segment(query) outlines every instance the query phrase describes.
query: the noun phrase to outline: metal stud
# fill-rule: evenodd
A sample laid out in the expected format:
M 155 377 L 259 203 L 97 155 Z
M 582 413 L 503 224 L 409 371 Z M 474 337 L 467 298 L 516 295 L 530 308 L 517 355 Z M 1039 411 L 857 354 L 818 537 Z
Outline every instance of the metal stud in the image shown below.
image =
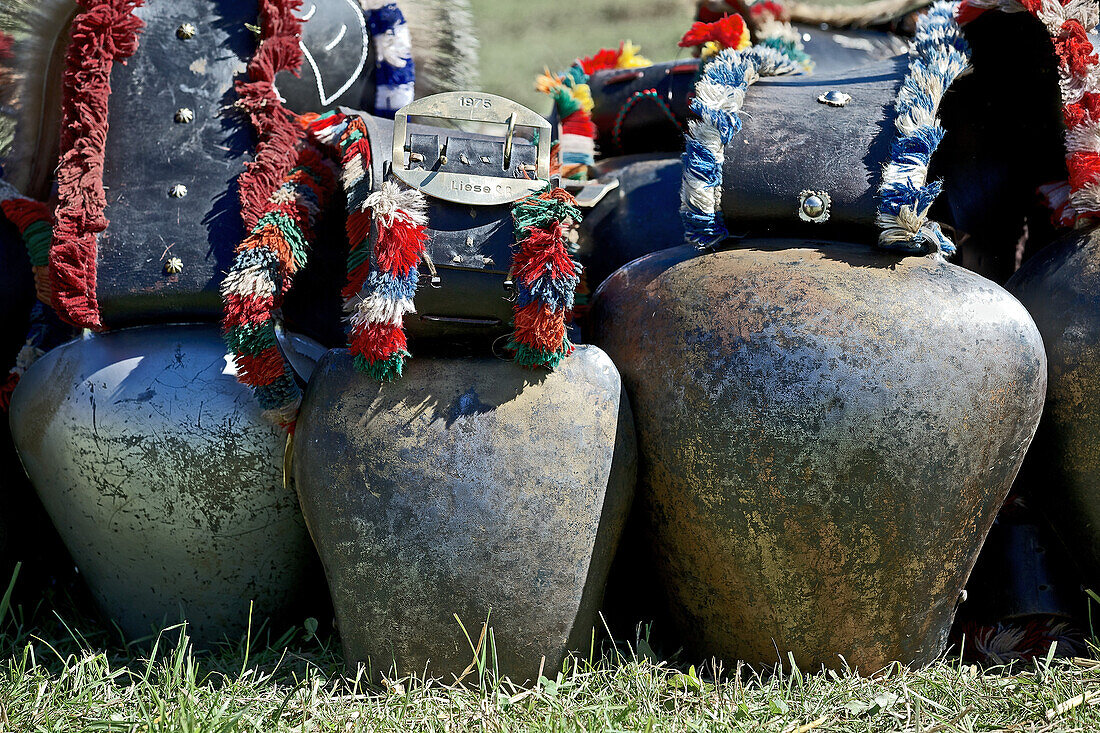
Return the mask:
M 181 273 L 183 269 L 183 261 L 178 257 L 171 257 L 166 261 L 164 268 L 165 274 L 174 275 Z
M 817 98 L 818 102 L 833 107 L 845 107 L 853 100 L 850 94 L 837 90 L 832 90 L 822 94 Z
M 452 262 L 455 263 L 460 263 L 462 262 L 462 258 L 459 254 L 455 254 L 452 258 Z
M 493 258 L 486 256 L 485 255 L 482 259 L 484 264 L 488 266 L 490 266 L 494 264 Z
M 188 40 L 193 38 L 198 33 L 196 28 L 192 23 L 186 22 L 177 27 L 176 36 L 182 40 Z
M 827 192 L 821 191 L 804 190 L 800 193 L 799 216 L 803 221 L 814 223 L 822 223 L 828 221 L 830 216 L 831 199 Z
M 182 124 L 188 124 L 194 121 L 194 112 L 189 108 L 184 107 L 177 110 L 174 117 L 175 122 Z
M 175 184 L 169 191 L 170 196 L 177 199 L 182 199 L 188 195 L 188 188 L 182 184 Z

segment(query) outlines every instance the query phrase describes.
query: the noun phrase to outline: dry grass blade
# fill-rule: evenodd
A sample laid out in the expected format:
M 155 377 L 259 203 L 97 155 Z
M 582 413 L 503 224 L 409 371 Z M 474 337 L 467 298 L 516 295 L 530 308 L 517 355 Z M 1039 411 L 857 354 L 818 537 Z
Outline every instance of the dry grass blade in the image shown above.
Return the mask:
M 1100 697 L 1100 690 L 1080 694 L 1061 703 L 1053 708 L 1046 711 L 1045 717 L 1049 721 L 1095 698 Z
M 800 726 L 786 729 L 783 733 L 806 733 L 825 724 L 828 720 L 828 716 L 823 716 L 815 720 Z

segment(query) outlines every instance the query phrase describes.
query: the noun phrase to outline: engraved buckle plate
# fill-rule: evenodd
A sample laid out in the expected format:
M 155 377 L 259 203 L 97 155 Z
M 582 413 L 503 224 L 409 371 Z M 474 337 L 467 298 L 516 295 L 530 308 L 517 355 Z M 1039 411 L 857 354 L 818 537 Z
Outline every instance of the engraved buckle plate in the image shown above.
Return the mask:
M 399 110 L 395 116 L 392 158 L 393 162 L 392 172 L 398 179 L 430 196 L 450 202 L 472 205 L 501 205 L 511 203 L 545 188 L 550 177 L 551 124 L 539 114 L 509 99 L 496 95 L 478 92 L 445 92 L 414 101 Z M 508 126 L 507 136 L 503 141 L 506 161 L 510 156 L 514 129 L 518 126 L 536 129 L 539 133 L 535 180 L 409 168 L 408 133 L 408 120 L 410 116 L 432 117 L 442 119 L 494 123 Z

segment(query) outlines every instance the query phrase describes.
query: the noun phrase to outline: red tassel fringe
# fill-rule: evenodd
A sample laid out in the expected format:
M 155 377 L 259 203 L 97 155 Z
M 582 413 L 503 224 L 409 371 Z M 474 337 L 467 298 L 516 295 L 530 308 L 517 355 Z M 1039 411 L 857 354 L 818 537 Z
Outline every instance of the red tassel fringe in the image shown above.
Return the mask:
M 284 70 L 297 74 L 304 58 L 298 42 L 303 25 L 295 14 L 302 4 L 301 0 L 260 0 L 261 44 L 248 66 L 249 81 L 236 82 L 236 90 L 239 98 L 236 105 L 247 113 L 257 135 L 256 158 L 245 166 L 245 172 L 239 176 L 241 211 L 246 228 L 251 231 L 264 213 L 267 202 L 296 163 L 297 145 L 303 134 L 303 129 L 296 117 L 282 105 L 274 86 L 275 75 Z
M 369 363 L 383 361 L 399 353 L 407 352 L 407 338 L 402 326 L 389 323 L 370 323 L 360 329 L 356 329 L 350 334 L 349 343 L 349 351 L 354 356 L 361 356 Z
M 20 375 L 16 373 L 9 373 L 7 378 L 0 386 L 0 411 L 5 412 L 9 412 L 11 397 L 20 380 Z
M 533 348 L 554 352 L 560 349 L 566 338 L 566 314 L 562 311 L 555 312 L 548 306 L 536 301 L 514 311 L 514 342 Z
M 379 271 L 391 274 L 400 279 L 407 278 L 413 269 L 418 266 L 428 238 L 425 228 L 397 219 L 391 228 L 380 226 L 374 251 Z
M 103 231 L 108 223 L 104 215 L 106 203 L 102 182 L 110 90 L 110 73 L 114 62 L 129 57 L 137 50 L 139 32 L 145 24 L 132 13 L 143 4 L 143 0 L 77 0 L 85 10 L 74 19 L 63 79 L 62 121 L 59 164 L 57 177 L 59 204 L 55 212 L 54 241 L 49 255 L 54 307 L 61 318 L 77 327 L 98 329 L 102 327 L 96 296 L 97 252 L 96 234 Z

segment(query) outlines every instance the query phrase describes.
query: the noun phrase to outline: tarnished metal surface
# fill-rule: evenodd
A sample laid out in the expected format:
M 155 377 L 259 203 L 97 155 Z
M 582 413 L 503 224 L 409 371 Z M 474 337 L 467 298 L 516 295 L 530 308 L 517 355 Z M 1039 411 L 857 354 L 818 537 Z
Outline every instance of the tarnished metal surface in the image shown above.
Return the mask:
M 868 673 L 893 660 L 917 664 L 933 660 L 943 649 L 957 599 L 1038 424 L 1045 389 L 1046 363 L 1039 333 L 1021 305 L 996 285 L 953 265 L 922 257 L 897 258 L 866 247 L 795 240 L 752 240 L 735 249 L 698 256 L 686 246 L 660 252 L 627 265 L 603 284 L 593 299 L 592 337 L 618 364 L 635 409 L 639 438 L 639 504 L 661 589 L 668 595 L 677 624 L 695 653 L 762 664 L 777 664 L 790 650 L 802 669 L 841 665 L 839 655 Z
M 284 486 L 282 468 L 284 433 L 264 421 L 249 390 L 237 382 L 217 327 L 168 326 L 122 331 L 75 341 L 48 353 L 27 372 L 13 396 L 10 419 L 14 439 L 24 465 L 52 519 L 99 604 L 131 639 L 185 616 L 195 639 L 202 644 L 243 633 L 252 600 L 257 617 L 285 615 L 304 597 L 316 560 L 292 491 Z
M 1049 392 L 1041 426 L 1024 468 L 1022 481 L 1031 501 L 1044 512 L 1071 550 L 1071 554 L 1087 574 L 1086 585 L 1095 588 L 1100 579 L 1100 432 L 1096 429 L 1100 422 L 1100 229 L 1073 234 L 1037 253 L 1005 285 L 1027 307 L 1043 336 L 1049 358 Z
M 355 371 L 347 351 L 332 351 L 319 363 L 306 395 L 295 438 L 294 474 L 303 509 L 326 570 L 348 665 L 369 661 L 376 676 L 396 663 L 399 673 L 423 672 L 453 680 L 474 659 L 472 650 L 454 617 L 456 613 L 475 642 L 487 617 L 493 630 L 499 671 L 518 682 L 536 677 L 544 655 L 546 670 L 558 669 L 567 649 L 588 648 L 610 563 L 633 495 L 636 460 L 632 419 L 616 368 L 596 347 L 582 346 L 553 373 L 534 372 L 494 358 L 414 358 L 400 381 L 382 386 Z
M 445 92 L 412 102 L 398 111 L 395 117 L 391 154 L 393 176 L 439 200 L 473 206 L 500 205 L 509 204 L 543 189 L 550 178 L 550 124 L 542 116 L 510 99 L 483 92 L 454 91 Z M 450 122 L 467 121 L 507 127 L 506 137 L 502 142 L 503 168 L 488 175 L 481 174 L 481 166 L 468 161 L 466 172 L 460 167 L 445 168 L 446 156 L 441 154 L 435 165 L 414 163 L 409 151 L 408 122 L 410 116 L 426 117 Z M 511 153 L 516 126 L 534 131 L 538 141 L 537 161 L 531 175 L 521 178 L 509 170 L 513 163 Z M 456 151 L 450 151 L 450 156 L 457 159 Z M 449 140 L 445 137 L 442 145 L 449 145 Z

